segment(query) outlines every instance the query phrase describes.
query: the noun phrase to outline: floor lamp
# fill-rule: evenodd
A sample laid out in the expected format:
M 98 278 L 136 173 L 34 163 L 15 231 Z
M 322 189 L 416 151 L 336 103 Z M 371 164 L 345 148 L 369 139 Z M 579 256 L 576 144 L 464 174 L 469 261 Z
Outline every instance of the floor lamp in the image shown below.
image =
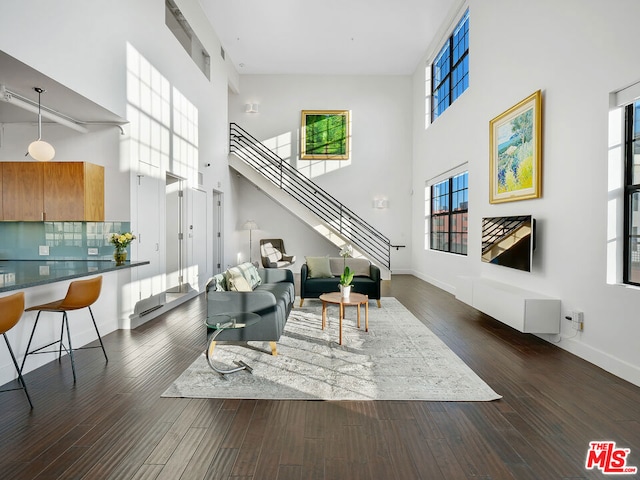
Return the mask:
M 258 226 L 256 222 L 252 220 L 248 220 L 244 223 L 243 228 L 245 230 L 249 230 L 250 241 L 249 242 L 250 263 L 252 263 L 251 251 L 252 243 L 252 230 L 257 229 L 258 229 Z

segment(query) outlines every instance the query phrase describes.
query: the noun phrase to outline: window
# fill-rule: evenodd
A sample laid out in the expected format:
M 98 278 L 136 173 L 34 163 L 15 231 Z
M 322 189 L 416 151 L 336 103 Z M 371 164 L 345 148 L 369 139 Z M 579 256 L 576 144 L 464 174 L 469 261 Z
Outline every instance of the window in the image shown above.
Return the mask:
M 640 101 L 636 101 L 626 107 L 625 116 L 625 207 L 624 216 L 625 220 L 624 231 L 624 283 L 636 285 L 640 285 L 640 162 Z
M 205 76 L 210 80 L 210 56 L 184 16 L 176 4 L 174 0 L 165 0 L 165 23 L 185 50 Z M 221 58 L 225 58 L 224 50 L 221 47 Z
M 469 10 L 467 10 L 455 28 L 452 34 L 447 40 L 431 65 L 431 89 L 429 93 L 431 97 L 431 123 L 440 116 L 469 86 Z
M 430 249 L 465 255 L 467 254 L 468 208 L 468 172 L 464 172 L 440 182 L 432 185 L 427 193 L 430 200 L 429 245 Z

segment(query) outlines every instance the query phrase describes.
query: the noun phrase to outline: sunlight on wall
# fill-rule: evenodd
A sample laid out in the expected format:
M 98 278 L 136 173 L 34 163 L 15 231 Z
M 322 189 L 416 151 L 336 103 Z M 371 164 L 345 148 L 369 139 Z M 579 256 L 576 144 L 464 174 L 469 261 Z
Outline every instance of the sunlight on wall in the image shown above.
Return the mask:
M 127 48 L 127 118 L 130 123 L 129 153 L 130 165 L 126 166 L 142 174 L 164 178 L 164 172 L 169 166 L 170 149 L 171 103 L 171 92 L 168 80 L 128 43 Z
M 315 178 L 336 170 L 350 166 L 352 161 L 352 141 L 349 141 L 349 159 L 343 160 L 320 160 L 322 159 L 304 160 L 300 159 L 300 154 L 299 150 L 296 159 L 296 163 L 294 166 L 301 174 L 310 179 Z M 350 136 L 351 130 L 352 119 L 350 116 L 350 124 L 348 130 Z M 301 139 L 300 129 L 297 133 L 297 138 Z
M 130 123 L 130 153 L 131 164 L 126 166 L 141 173 L 152 175 L 164 179 L 167 171 L 188 180 L 189 186 L 197 187 L 198 155 L 198 109 L 176 88 L 171 86 L 168 80 L 143 57 L 135 48 L 127 44 L 127 116 Z M 146 168 L 149 166 L 155 167 L 159 170 Z
M 286 132 L 282 134 L 263 141 L 264 145 L 288 163 L 291 164 L 292 156 L 292 137 L 291 132 Z
M 127 117 L 130 122 L 128 144 L 124 149 L 121 168 L 143 177 L 156 178 L 159 185 L 164 185 L 167 172 L 187 180 L 186 187 L 198 187 L 198 109 L 131 45 L 127 43 Z M 145 190 L 138 188 L 137 199 L 139 238 L 136 248 L 136 258 L 157 259 L 166 254 L 165 232 L 159 232 L 163 221 L 145 218 L 145 214 L 153 210 L 152 205 L 156 205 L 155 213 L 162 216 L 165 191 L 156 190 L 151 183 Z M 164 291 L 167 279 L 165 271 L 161 273 L 164 263 L 156 261 L 150 268 L 151 275 L 138 281 L 134 286 L 133 299 L 144 299 Z M 147 241 L 143 244 L 141 238 L 143 234 Z
M 608 191 L 607 220 L 607 265 L 606 269 L 607 283 L 612 284 L 622 283 L 623 269 L 622 261 L 623 255 L 623 214 L 624 208 L 622 200 L 623 196 L 623 184 L 624 180 L 623 165 L 624 161 L 622 140 L 624 135 L 623 128 L 623 122 L 624 108 L 616 108 L 609 111 L 608 154 Z
M 431 90 L 431 62 L 425 68 L 425 115 L 424 113 L 425 121 L 425 130 L 428 129 L 431 124 L 431 103 L 432 99 Z
M 181 92 L 174 87 L 173 90 L 173 126 L 172 173 L 187 179 L 187 183 L 189 187 L 197 187 L 198 183 L 197 175 L 198 171 L 198 110 Z
M 319 159 L 309 160 L 304 160 L 300 159 L 299 152 L 293 158 L 293 136 L 290 131 L 261 141 L 261 143 L 283 160 L 294 168 L 302 175 L 310 179 L 332 172 L 351 165 L 352 152 L 351 149 L 351 141 L 349 145 L 350 150 L 349 154 L 350 158 L 346 160 L 323 160 Z M 297 138 L 300 139 L 299 130 Z

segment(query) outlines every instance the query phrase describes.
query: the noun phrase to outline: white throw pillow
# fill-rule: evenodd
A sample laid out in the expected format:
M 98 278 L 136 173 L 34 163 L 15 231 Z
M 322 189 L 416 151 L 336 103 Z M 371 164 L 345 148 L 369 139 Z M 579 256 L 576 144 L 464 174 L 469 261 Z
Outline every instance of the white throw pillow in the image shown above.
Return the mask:
M 282 259 L 282 253 L 278 250 L 270 243 L 265 243 L 262 247 L 263 251 L 263 255 L 267 257 L 271 263 L 275 263 Z
M 234 279 L 229 285 L 231 291 L 244 292 L 251 292 L 252 290 L 251 286 L 243 276 L 234 277 Z
M 228 268 L 225 275 L 227 282 L 227 286 L 230 291 L 252 291 L 251 285 L 244 275 L 243 272 L 239 266 Z

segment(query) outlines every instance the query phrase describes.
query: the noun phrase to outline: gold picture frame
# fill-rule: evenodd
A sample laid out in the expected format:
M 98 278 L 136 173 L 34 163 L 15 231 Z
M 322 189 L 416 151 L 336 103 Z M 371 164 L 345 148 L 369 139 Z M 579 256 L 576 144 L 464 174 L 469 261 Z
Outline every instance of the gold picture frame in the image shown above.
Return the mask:
M 350 158 L 350 150 L 351 128 L 350 111 L 346 110 L 302 110 L 301 119 L 301 159 L 308 160 L 320 159 L 325 160 L 346 160 Z
M 542 177 L 541 147 L 542 113 L 541 109 L 542 97 L 541 90 L 538 90 L 506 111 L 490 121 L 490 159 L 489 163 L 490 173 L 490 204 L 537 198 L 541 197 Z

